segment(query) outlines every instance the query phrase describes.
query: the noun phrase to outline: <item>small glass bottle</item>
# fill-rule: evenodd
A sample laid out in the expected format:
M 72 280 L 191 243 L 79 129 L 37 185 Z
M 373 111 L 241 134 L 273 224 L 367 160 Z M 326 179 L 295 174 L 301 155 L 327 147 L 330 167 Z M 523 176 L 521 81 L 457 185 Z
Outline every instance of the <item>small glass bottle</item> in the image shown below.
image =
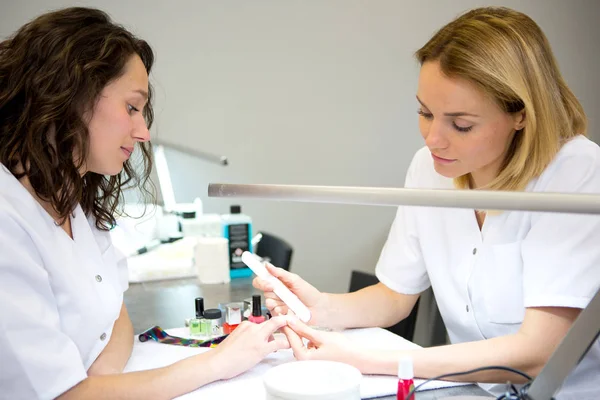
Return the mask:
M 221 324 L 222 313 L 220 309 L 208 309 L 204 311 L 204 317 L 201 321 L 201 332 L 203 336 L 210 337 L 214 337 L 223 335 Z
M 204 309 L 204 302 L 202 297 L 195 298 L 195 312 L 196 316 L 190 320 L 189 327 L 191 335 L 196 336 L 201 336 L 201 321 L 203 317 Z
M 223 324 L 223 331 L 225 334 L 229 334 L 241 323 L 242 319 L 242 315 L 243 303 L 235 302 L 237 303 L 230 303 L 225 306 L 226 312 L 225 317 L 226 315 L 225 321 Z
M 252 313 L 250 317 L 247 319 L 251 322 L 256 323 L 261 323 L 265 321 L 265 317 L 262 314 L 261 296 L 259 295 L 253 295 L 252 298 Z
M 414 390 L 414 384 L 413 377 L 414 379 L 413 364 L 411 357 L 403 357 L 399 360 L 398 369 L 398 381 L 397 400 L 408 400 L 409 393 Z

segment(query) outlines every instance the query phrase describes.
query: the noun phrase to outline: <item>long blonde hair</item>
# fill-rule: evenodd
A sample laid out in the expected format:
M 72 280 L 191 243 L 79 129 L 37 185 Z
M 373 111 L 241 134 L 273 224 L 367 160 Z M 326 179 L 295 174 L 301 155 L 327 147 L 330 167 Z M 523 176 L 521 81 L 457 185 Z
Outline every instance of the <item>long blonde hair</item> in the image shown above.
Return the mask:
M 440 29 L 415 55 L 421 64 L 430 61 L 438 61 L 445 75 L 470 81 L 497 103 L 507 113 L 525 111 L 525 127 L 520 131 L 516 132 L 498 176 L 485 189 L 492 190 L 523 190 L 531 180 L 539 176 L 552 160 L 564 142 L 579 134 L 586 135 L 587 119 L 583 108 L 562 77 L 548 41 L 539 26 L 527 15 L 507 8 L 487 7 L 469 11 Z M 454 179 L 455 186 L 459 188 L 470 188 L 470 173 Z

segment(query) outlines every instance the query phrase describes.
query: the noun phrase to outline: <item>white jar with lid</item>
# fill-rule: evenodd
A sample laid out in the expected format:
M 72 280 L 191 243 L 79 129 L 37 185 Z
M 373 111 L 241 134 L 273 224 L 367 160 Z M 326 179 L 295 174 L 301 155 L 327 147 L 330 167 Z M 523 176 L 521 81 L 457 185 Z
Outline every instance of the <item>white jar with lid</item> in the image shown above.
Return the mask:
M 360 386 L 362 375 L 359 370 L 352 366 L 340 362 L 315 360 L 300 361 L 283 364 L 273 368 L 264 375 L 263 382 L 265 387 L 267 400 L 360 400 Z

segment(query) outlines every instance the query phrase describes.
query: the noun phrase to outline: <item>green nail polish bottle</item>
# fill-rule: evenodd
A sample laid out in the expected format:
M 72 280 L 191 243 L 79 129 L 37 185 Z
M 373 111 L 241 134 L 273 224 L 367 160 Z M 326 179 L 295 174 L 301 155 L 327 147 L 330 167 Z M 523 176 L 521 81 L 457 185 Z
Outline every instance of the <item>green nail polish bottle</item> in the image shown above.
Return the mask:
M 189 326 L 191 335 L 198 336 L 202 335 L 201 322 L 203 318 L 204 308 L 204 303 L 202 297 L 195 298 L 195 302 L 196 318 L 190 319 L 190 324 Z

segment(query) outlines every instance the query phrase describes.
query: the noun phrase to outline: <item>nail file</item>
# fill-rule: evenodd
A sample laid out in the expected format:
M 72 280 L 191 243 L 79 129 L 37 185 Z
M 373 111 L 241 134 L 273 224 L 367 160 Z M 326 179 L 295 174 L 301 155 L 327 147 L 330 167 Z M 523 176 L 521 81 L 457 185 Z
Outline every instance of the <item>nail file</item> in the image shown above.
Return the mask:
M 300 320 L 306 323 L 311 319 L 311 311 L 301 302 L 299 298 L 286 287 L 280 280 L 269 273 L 264 264 L 255 254 L 245 251 L 242 255 L 242 260 L 257 276 L 270 282 L 273 286 L 273 291 L 296 315 Z

